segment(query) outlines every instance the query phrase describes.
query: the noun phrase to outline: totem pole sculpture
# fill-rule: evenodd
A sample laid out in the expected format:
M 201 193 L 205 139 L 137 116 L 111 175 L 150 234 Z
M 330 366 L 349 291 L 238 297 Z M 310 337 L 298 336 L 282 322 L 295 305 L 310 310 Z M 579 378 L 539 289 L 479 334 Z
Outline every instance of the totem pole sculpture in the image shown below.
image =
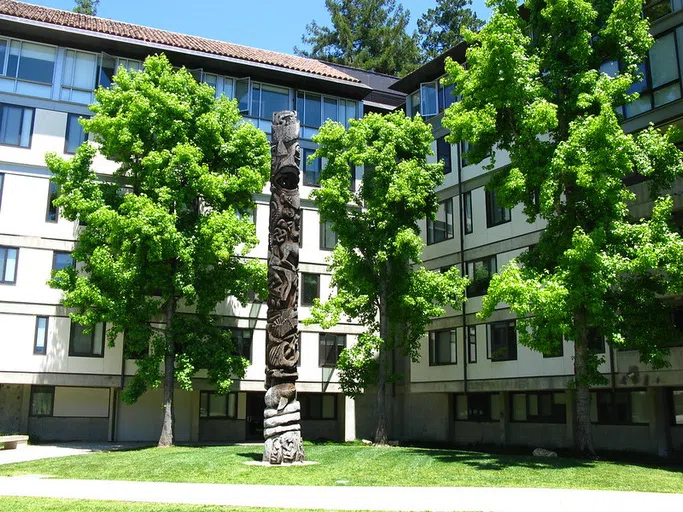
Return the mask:
M 300 154 L 298 140 L 300 124 L 294 111 L 282 111 L 273 114 L 271 187 L 268 263 L 268 285 L 269 289 L 267 318 L 265 398 L 264 425 L 264 462 L 272 464 L 299 462 L 305 460 L 300 427 L 300 404 L 296 399 L 297 364 L 299 357 L 298 306 L 298 272 L 301 211 L 299 194 Z

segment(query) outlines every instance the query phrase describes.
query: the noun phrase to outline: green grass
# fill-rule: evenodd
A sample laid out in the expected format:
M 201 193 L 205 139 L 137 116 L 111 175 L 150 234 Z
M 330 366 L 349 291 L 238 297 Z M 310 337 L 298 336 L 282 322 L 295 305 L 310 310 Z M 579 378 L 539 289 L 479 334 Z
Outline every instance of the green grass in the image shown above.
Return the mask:
M 276 512 L 276 509 L 270 509 L 246 507 L 231 507 L 190 505 L 120 502 L 59 499 L 0 497 L 0 510 L 20 512 L 42 512 L 48 510 L 52 512 Z M 288 512 L 303 512 L 304 509 L 288 509 Z M 310 509 L 305 509 L 306 512 L 317 512 Z
M 287 468 L 248 466 L 243 462 L 262 459 L 261 446 L 177 447 L 167 449 L 149 448 L 131 451 L 100 453 L 36 461 L 0 466 L 0 476 L 37 474 L 70 479 L 96 479 L 241 484 L 267 484 L 333 486 L 339 485 L 362 486 L 473 486 L 571 488 L 668 492 L 683 493 L 683 468 L 679 467 L 619 462 L 591 461 L 561 457 L 551 459 L 514 455 L 499 455 L 469 451 L 404 447 L 385 448 L 357 445 L 330 444 L 306 446 L 306 459 L 321 464 Z

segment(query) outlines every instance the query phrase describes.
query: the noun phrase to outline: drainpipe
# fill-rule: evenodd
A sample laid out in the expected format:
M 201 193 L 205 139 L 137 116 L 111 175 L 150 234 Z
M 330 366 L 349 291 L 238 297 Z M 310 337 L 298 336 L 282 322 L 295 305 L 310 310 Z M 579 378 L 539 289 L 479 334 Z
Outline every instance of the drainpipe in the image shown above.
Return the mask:
M 462 276 L 466 276 L 466 270 L 464 254 L 464 229 L 465 225 L 462 176 L 462 166 L 461 151 L 462 145 L 458 143 L 458 156 L 457 160 L 458 180 L 459 206 L 459 215 L 460 219 L 459 228 L 461 271 Z M 468 348 L 469 344 L 466 311 L 466 300 L 462 304 L 463 332 L 463 390 L 466 395 L 468 392 Z

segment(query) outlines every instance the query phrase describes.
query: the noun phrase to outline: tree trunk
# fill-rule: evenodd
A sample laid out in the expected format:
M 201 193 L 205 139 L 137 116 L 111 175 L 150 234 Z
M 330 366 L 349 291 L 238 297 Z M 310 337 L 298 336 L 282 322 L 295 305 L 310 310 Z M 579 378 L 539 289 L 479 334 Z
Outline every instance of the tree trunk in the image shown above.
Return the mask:
M 174 428 L 175 424 L 174 407 L 174 389 L 175 379 L 174 375 L 175 367 L 175 344 L 170 330 L 176 307 L 176 300 L 173 298 L 169 300 L 166 309 L 166 327 L 167 331 L 166 338 L 167 344 L 165 358 L 163 388 L 164 388 L 162 429 L 158 443 L 158 447 L 169 447 L 174 445 Z
M 580 455 L 593 458 L 595 455 L 592 437 L 590 414 L 590 390 L 587 375 L 588 370 L 587 361 L 588 354 L 587 341 L 587 327 L 580 327 L 578 339 L 575 343 L 575 356 L 574 360 L 575 382 L 575 407 L 576 415 L 574 424 L 575 444 L 575 448 Z
M 380 347 L 378 356 L 379 367 L 376 397 L 376 424 L 374 440 L 375 444 L 380 445 L 388 445 L 388 439 L 386 412 L 385 396 L 386 386 L 386 345 L 389 335 L 387 312 L 387 283 L 385 278 L 381 283 L 379 317 L 380 315 L 380 337 L 382 341 Z

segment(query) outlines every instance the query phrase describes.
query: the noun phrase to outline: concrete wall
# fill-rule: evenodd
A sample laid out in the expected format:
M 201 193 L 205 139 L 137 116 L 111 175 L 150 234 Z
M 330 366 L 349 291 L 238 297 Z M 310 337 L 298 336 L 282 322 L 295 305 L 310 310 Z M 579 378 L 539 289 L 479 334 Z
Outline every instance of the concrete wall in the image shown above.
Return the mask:
M 417 441 L 428 441 L 445 442 L 449 440 L 450 404 L 450 396 L 446 393 L 425 393 L 421 394 L 410 394 L 404 395 L 405 400 L 404 427 L 402 435 L 403 439 Z
M 108 438 L 108 432 L 109 422 L 108 418 L 42 417 L 29 417 L 28 426 L 28 433 L 33 441 L 106 441 Z
M 230 419 L 226 420 L 220 419 L 199 419 L 199 442 L 214 442 L 218 443 L 229 442 L 244 442 L 246 435 L 246 424 L 244 420 Z
M 305 440 L 320 440 L 343 441 L 343 424 L 341 419 L 337 419 L 335 420 L 302 420 L 301 425 L 302 435 Z
M 594 446 L 599 449 L 621 451 L 647 452 L 651 450 L 650 445 L 650 430 L 648 425 L 593 425 L 593 434 Z
M 22 406 L 24 390 L 24 386 L 18 385 L 6 385 L 0 384 L 0 434 L 14 434 L 21 433 L 22 429 Z
M 162 389 L 158 389 L 149 391 L 140 397 L 135 404 L 131 405 L 120 402 L 118 410 L 116 437 L 116 441 L 157 441 L 161 432 L 162 412 Z M 199 415 L 198 409 L 193 408 L 193 403 L 198 404 L 198 400 L 193 400 L 192 395 L 198 391 L 188 392 L 176 389 L 174 394 L 175 398 L 175 436 L 177 442 L 193 442 L 192 430 L 193 418 Z
M 548 449 L 555 448 L 566 447 L 571 445 L 571 441 L 567 435 L 567 426 L 563 424 L 539 423 L 524 423 L 510 422 L 507 426 L 507 437 L 509 445 L 516 445 L 527 446 L 535 448 L 539 447 Z
M 502 444 L 501 439 L 501 429 L 500 422 L 488 422 L 454 421 L 453 440 L 456 444 L 463 445 L 475 445 L 482 444 L 486 445 L 493 444 Z

